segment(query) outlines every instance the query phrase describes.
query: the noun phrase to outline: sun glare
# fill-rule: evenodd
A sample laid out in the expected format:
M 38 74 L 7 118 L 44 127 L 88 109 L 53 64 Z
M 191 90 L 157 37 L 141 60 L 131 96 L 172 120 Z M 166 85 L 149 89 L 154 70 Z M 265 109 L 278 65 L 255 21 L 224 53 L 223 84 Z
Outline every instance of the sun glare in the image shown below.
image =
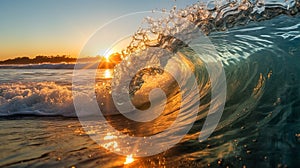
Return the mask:
M 112 73 L 111 73 L 110 69 L 106 69 L 104 73 L 104 77 L 107 78 L 111 78 L 112 77 Z
M 104 57 L 108 62 L 109 60 L 110 54 L 111 56 L 114 52 L 114 50 L 113 49 L 109 49 L 105 51 L 107 52 L 104 53 Z
M 126 157 L 126 161 L 124 162 L 125 166 L 126 164 L 130 164 L 135 161 L 132 155 L 133 154 L 129 155 Z

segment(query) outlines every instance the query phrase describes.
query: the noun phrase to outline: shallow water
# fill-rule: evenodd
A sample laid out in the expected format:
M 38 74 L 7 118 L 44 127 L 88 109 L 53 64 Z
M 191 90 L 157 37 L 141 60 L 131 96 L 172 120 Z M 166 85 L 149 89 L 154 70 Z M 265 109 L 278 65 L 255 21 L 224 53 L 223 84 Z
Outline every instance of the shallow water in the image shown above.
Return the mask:
M 227 94 L 225 108 L 221 120 L 213 134 L 203 142 L 198 142 L 198 136 L 206 116 L 210 99 L 210 87 L 206 72 L 198 67 L 201 103 L 196 122 L 188 134 L 176 146 L 165 152 L 154 156 L 143 158 L 136 158 L 136 161 L 129 165 L 124 165 L 125 157 L 116 155 L 100 146 L 88 136 L 77 119 L 73 104 L 72 85 L 73 70 L 61 69 L 0 69 L 0 136 L 0 167 L 7 167 L 119 167 L 202 167 L 206 166 L 217 167 L 255 167 L 296 167 L 300 164 L 299 160 L 300 156 L 300 90 L 300 66 L 300 16 L 279 16 L 262 22 L 253 22 L 243 26 L 231 28 L 227 31 L 211 32 L 208 37 L 214 45 L 223 64 L 225 69 L 227 88 Z M 170 125 L 178 113 L 178 104 L 181 100 L 177 92 L 177 86 L 170 80 L 163 85 L 168 88 L 173 88 L 168 95 L 170 99 L 167 110 L 156 120 L 148 123 L 135 123 L 120 115 L 107 116 L 106 118 L 112 126 L 124 133 L 137 136 L 147 136 L 159 133 Z M 99 105 L 102 110 L 110 113 L 116 111 L 110 101 L 110 72 L 101 69 L 98 74 L 96 91 Z M 127 144 L 122 144 L 121 137 L 111 139 L 104 145 L 108 148 L 125 148 Z M 166 79 L 167 74 L 159 73 L 146 73 L 147 78 L 143 78 L 145 82 L 161 75 Z M 108 137 L 111 133 L 98 128 L 87 134 L 100 134 Z M 131 92 L 134 96 L 138 96 L 142 90 L 157 86 L 145 85 Z M 132 100 L 142 109 L 148 107 L 147 102 L 142 99 Z M 179 51 L 191 59 L 192 54 L 185 48 Z M 194 107 L 194 102 L 187 102 L 184 108 Z M 189 117 L 181 122 L 189 125 Z M 89 73 L 95 70 L 85 70 Z

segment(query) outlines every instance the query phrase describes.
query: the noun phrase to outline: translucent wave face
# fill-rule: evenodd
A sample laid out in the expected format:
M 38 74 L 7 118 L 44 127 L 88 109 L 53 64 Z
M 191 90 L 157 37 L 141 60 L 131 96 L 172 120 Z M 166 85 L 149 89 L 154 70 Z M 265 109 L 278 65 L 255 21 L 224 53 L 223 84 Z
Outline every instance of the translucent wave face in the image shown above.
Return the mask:
M 214 47 L 206 36 L 204 36 L 198 27 L 185 18 L 169 15 L 173 18 L 163 17 L 159 17 L 158 22 L 149 17 L 145 19 L 148 26 L 141 28 L 136 34 L 132 36 L 132 40 L 128 47 L 122 53 L 123 61 L 114 68 L 111 85 L 106 85 L 96 84 L 98 86 L 108 86 L 108 90 L 95 88 L 95 74 L 97 73 L 89 74 L 90 78 L 82 80 L 79 76 L 87 76 L 86 70 L 77 66 L 74 72 L 73 82 L 74 104 L 79 118 L 88 114 L 94 118 L 91 122 L 84 119 L 80 120 L 87 132 L 99 132 L 99 128 L 103 129 L 117 137 L 114 141 L 114 147 L 102 146 L 119 154 L 126 155 L 132 154 L 135 156 L 151 156 L 162 152 L 170 148 L 180 141 L 189 131 L 197 117 L 199 111 L 200 101 L 200 93 L 199 88 L 207 87 L 211 87 L 211 103 L 206 121 L 202 129 L 199 140 L 203 141 L 212 133 L 220 118 L 223 110 L 226 93 L 226 87 L 225 76 L 222 65 L 218 59 Z M 128 128 L 119 128 L 121 123 L 109 125 L 114 122 L 111 118 L 103 117 L 102 108 L 106 117 L 117 113 L 136 123 L 144 123 L 147 125 L 136 127 L 139 131 L 145 127 L 150 128 L 146 131 L 157 132 L 146 136 L 134 134 L 128 135 L 124 130 L 131 130 Z M 101 133 L 90 135 L 98 144 L 107 144 L 107 140 L 104 140 Z M 148 127 L 151 122 L 158 124 L 165 125 L 164 129 L 157 127 Z M 199 74 L 201 69 L 206 69 L 206 74 Z M 102 95 L 109 98 L 101 99 Z M 101 95 L 95 95 L 95 89 L 97 94 Z

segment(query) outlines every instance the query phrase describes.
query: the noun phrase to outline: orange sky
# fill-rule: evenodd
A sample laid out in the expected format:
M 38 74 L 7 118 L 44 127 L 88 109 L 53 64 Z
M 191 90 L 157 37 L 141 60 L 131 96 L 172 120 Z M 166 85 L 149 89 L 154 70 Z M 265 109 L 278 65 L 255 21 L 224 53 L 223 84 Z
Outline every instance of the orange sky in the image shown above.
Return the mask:
M 183 7 L 198 1 L 194 0 L 185 1 L 187 0 L 167 1 L 155 0 L 151 1 L 145 0 L 132 0 L 128 1 L 120 0 L 100 0 L 102 1 L 92 0 L 88 2 L 77 0 L 72 1 L 64 0 L 57 1 L 49 0 L 42 1 L 38 0 L 17 0 L 9 1 L 0 1 L 0 60 L 25 56 L 30 57 L 34 57 L 38 55 L 52 56 L 61 55 L 69 55 L 73 57 L 77 57 L 83 47 L 94 32 L 101 26 L 115 18 L 130 13 L 141 11 L 150 11 L 154 9 L 160 9 L 165 8 L 170 9 L 175 5 Z M 97 44 L 98 50 L 104 52 L 107 48 L 106 44 L 110 37 L 118 32 L 123 31 L 121 27 L 109 30 L 102 38 L 102 41 Z M 132 27 L 136 31 L 139 27 Z M 126 23 L 130 28 L 130 23 Z M 94 56 L 95 54 L 89 55 Z

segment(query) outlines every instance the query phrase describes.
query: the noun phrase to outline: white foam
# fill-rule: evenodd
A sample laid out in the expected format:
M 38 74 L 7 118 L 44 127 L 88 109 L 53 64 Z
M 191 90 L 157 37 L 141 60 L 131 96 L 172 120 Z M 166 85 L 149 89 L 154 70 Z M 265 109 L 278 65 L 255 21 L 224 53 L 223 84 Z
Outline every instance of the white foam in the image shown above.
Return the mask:
M 52 82 L 32 82 L 22 83 L 6 83 L 0 85 L 0 116 L 6 116 L 19 114 L 28 115 L 53 115 L 72 116 L 76 116 L 73 104 L 71 86 L 72 85 L 60 84 Z

